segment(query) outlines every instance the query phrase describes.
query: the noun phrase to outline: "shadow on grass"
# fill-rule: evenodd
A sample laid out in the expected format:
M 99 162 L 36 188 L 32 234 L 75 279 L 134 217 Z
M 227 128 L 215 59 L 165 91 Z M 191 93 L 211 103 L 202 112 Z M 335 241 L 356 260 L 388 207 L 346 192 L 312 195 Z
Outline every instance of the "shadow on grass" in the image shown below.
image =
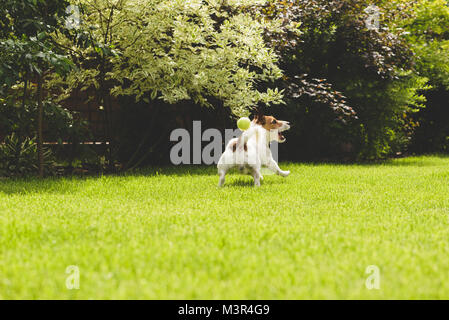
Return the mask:
M 204 176 L 205 175 L 217 175 L 217 169 L 215 165 L 205 166 L 199 166 L 185 165 L 183 166 L 169 166 L 149 168 L 138 169 L 134 171 L 126 172 L 122 174 L 118 174 L 117 176 L 135 177 L 148 176 L 155 176 L 159 175 L 166 176 L 185 176 L 192 175 L 190 176 L 200 175 Z
M 85 188 L 90 186 L 91 182 L 97 182 L 106 177 L 112 177 L 118 179 L 113 181 L 109 180 L 103 188 L 108 188 L 109 183 L 118 184 L 123 183 L 123 178 L 139 178 L 163 176 L 175 176 L 181 178 L 188 178 L 190 175 L 193 180 L 196 175 L 216 177 L 216 180 L 209 187 L 215 187 L 218 182 L 219 177 L 214 170 L 205 170 L 203 173 L 199 168 L 194 171 L 189 170 L 185 171 L 179 169 L 162 172 L 155 170 L 143 170 L 142 172 L 123 175 L 88 176 L 49 177 L 42 180 L 35 178 L 28 178 L 0 179 L 0 194 L 13 195 L 46 194 L 57 194 L 64 195 L 77 194 Z M 227 175 L 226 183 L 224 187 L 237 187 L 254 188 L 254 181 L 252 177 L 233 172 Z M 270 179 L 265 176 L 265 179 L 261 182 L 262 186 L 277 185 L 282 183 L 282 180 L 276 179 Z
M 254 180 L 251 178 L 246 179 L 238 178 L 232 178 L 228 177 L 226 182 L 224 186 L 223 185 L 224 188 L 229 187 L 237 187 L 254 188 Z
M 48 194 L 69 194 L 78 192 L 82 187 L 82 183 L 91 180 L 97 179 L 100 177 L 87 177 L 71 176 L 69 177 L 53 177 L 41 179 L 28 177 L 28 178 L 0 179 L 0 195 L 3 193 L 7 195 L 15 195 L 37 194 L 41 193 Z M 75 180 L 78 183 L 70 183 Z
M 59 177 L 49 177 L 42 179 L 35 177 L 13 178 L 0 178 L 0 192 L 8 195 L 19 194 L 45 193 L 62 194 L 69 194 L 78 192 L 83 189 L 83 184 L 102 179 L 103 178 L 117 178 L 117 183 L 121 183 L 121 178 L 139 178 L 163 176 L 171 176 L 183 178 L 191 176 L 216 176 L 218 181 L 218 176 L 216 166 L 168 166 L 166 167 L 159 167 L 145 168 L 123 173 L 96 175 L 74 175 Z
M 405 167 L 415 166 L 416 167 L 423 167 L 438 166 L 442 165 L 441 160 L 449 160 L 449 155 L 435 154 L 425 156 L 417 157 L 409 157 L 385 160 L 382 164 L 386 166 Z
M 422 155 L 411 155 L 400 157 L 376 160 L 346 161 L 331 160 L 319 161 L 321 160 L 313 161 L 285 162 L 283 162 L 283 165 L 288 165 L 297 164 L 309 166 L 331 165 L 342 166 L 357 166 L 361 167 L 366 166 L 368 167 L 373 166 L 379 166 L 383 165 L 392 166 L 428 166 L 441 165 L 440 160 L 449 160 L 449 154 L 424 154 Z
M 78 192 L 82 190 L 84 182 L 96 181 L 104 176 L 99 175 L 75 176 L 56 177 L 46 178 L 42 180 L 35 178 L 16 178 L 12 179 L 4 178 L 0 178 L 0 194 L 3 193 L 7 195 L 19 194 L 41 193 L 70 194 Z M 305 162 L 297 163 L 290 162 L 281 164 L 281 166 L 297 165 L 306 166 L 335 165 L 349 167 L 353 166 L 358 167 L 384 166 L 385 167 L 422 167 L 441 166 L 446 164 L 443 160 L 449 160 L 449 155 L 441 154 L 434 154 L 424 156 L 392 159 L 381 161 L 362 163 L 313 162 L 309 163 Z M 209 176 L 217 177 L 218 184 L 218 177 L 215 165 L 205 166 L 185 166 L 170 166 L 146 168 L 120 174 L 105 174 L 104 177 L 133 178 L 163 176 L 187 177 L 190 176 Z M 231 171 L 231 174 L 227 177 L 225 186 L 234 187 L 254 187 L 254 182 L 251 177 L 244 177 Z M 273 179 L 265 179 L 261 185 L 267 185 L 282 184 L 281 180 Z M 121 183 L 119 178 L 116 183 Z
M 174 166 L 172 167 L 160 167 L 139 169 L 135 171 L 115 174 L 93 175 L 72 175 L 60 177 L 47 177 L 42 180 L 36 177 L 12 178 L 0 178 L 0 192 L 8 195 L 17 194 L 44 193 L 67 194 L 73 193 L 78 191 L 83 187 L 83 183 L 98 180 L 104 177 L 129 178 L 153 177 L 158 176 L 174 176 L 178 177 L 195 176 L 218 176 L 214 166 Z
M 250 176 L 245 177 L 241 175 L 236 174 L 232 174 L 228 176 L 227 175 L 226 181 L 224 187 L 237 187 L 254 188 L 254 179 Z M 283 184 L 284 180 L 279 178 L 280 179 L 273 179 L 267 178 L 265 175 L 265 177 L 261 182 L 261 187 L 266 186 Z M 218 178 L 217 181 L 218 183 Z
M 285 162 L 282 164 L 286 165 L 297 164 L 309 166 L 319 166 L 326 165 L 348 167 L 367 167 L 380 166 L 403 167 L 409 166 L 422 167 L 440 166 L 443 165 L 441 161 L 449 161 L 449 154 L 427 154 L 425 155 L 415 155 L 393 158 L 379 160 L 365 161 L 315 161 L 291 162 Z

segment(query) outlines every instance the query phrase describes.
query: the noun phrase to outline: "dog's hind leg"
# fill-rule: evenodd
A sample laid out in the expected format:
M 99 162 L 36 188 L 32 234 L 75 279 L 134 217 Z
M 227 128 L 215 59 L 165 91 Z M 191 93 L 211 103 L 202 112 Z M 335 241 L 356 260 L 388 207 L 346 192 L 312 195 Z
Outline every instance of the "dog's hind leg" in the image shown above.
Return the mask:
M 225 176 L 228 169 L 228 166 L 224 165 L 219 165 L 218 167 L 219 181 L 218 186 L 221 187 L 224 185 L 225 181 Z
M 256 168 L 255 167 L 253 171 L 254 183 L 255 187 L 260 187 L 260 182 L 261 178 L 260 169 Z
M 219 174 L 220 177 L 219 180 L 218 186 L 221 187 L 224 185 L 225 181 L 225 177 L 226 173 L 225 171 L 221 171 Z
M 280 169 L 280 168 L 274 159 L 271 159 L 269 164 L 268 167 L 270 170 L 277 174 L 282 176 L 283 177 L 287 177 L 290 173 L 290 171 L 284 171 Z

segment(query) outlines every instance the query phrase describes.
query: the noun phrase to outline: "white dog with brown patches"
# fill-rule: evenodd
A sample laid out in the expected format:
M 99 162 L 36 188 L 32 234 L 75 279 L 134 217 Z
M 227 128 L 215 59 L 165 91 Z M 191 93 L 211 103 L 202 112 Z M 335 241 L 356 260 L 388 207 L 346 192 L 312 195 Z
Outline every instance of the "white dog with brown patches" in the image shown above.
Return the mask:
M 288 121 L 277 120 L 272 116 L 259 115 L 254 118 L 249 129 L 243 132 L 240 137 L 230 140 L 217 165 L 219 177 L 219 184 L 220 188 L 224 184 L 227 171 L 234 167 L 238 167 L 242 173 L 247 173 L 253 176 L 256 187 L 260 186 L 260 180 L 263 179 L 261 172 L 262 166 L 265 166 L 275 173 L 284 177 L 288 176 L 291 172 L 281 170 L 273 157 L 269 146 L 271 141 L 277 141 L 280 143 L 287 141 L 281 132 L 291 129 Z

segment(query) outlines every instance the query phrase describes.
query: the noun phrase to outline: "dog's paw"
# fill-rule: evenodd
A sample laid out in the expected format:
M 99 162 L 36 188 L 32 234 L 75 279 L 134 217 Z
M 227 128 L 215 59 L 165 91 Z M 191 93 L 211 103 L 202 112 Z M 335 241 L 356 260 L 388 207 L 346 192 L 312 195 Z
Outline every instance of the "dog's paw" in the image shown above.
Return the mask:
M 279 174 L 283 177 L 286 177 L 290 175 L 290 171 L 283 171 Z

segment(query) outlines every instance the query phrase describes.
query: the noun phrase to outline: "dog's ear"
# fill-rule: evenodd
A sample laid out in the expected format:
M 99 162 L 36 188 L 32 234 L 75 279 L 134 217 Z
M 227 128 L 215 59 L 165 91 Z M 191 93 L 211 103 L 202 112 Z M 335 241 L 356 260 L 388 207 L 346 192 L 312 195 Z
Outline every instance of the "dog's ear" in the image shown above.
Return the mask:
M 266 120 L 264 115 L 260 114 L 256 114 L 254 120 L 255 118 L 255 122 L 260 125 L 264 125 L 266 124 Z
M 255 119 L 256 123 L 261 125 L 265 125 L 266 123 L 265 115 L 263 113 L 260 108 L 257 108 L 257 112 L 254 119 Z

